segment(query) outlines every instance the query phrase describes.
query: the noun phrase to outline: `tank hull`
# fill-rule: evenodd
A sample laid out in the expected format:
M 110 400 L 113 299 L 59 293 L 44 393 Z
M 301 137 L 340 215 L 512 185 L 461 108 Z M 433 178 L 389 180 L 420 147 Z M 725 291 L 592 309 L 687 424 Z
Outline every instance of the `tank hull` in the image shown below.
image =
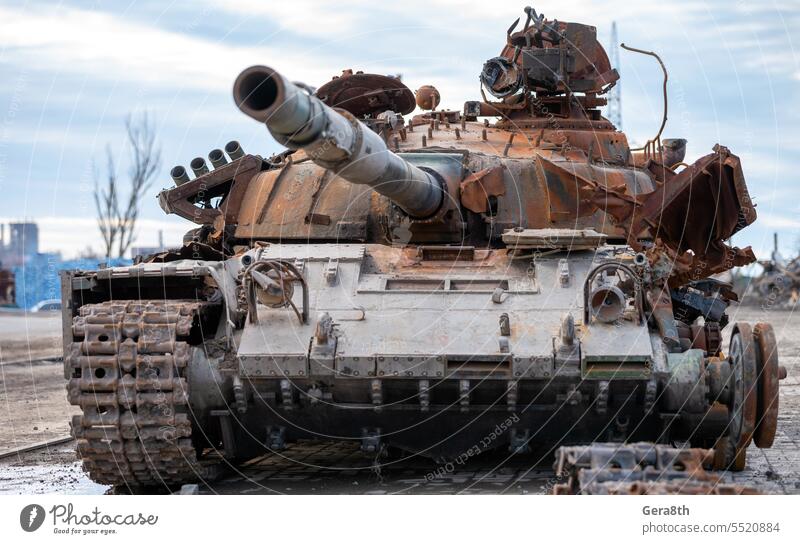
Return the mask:
M 722 361 L 697 348 L 671 354 L 633 306 L 615 323 L 585 321 L 587 275 L 611 255 L 619 259 L 626 249 L 602 245 L 573 252 L 569 264 L 559 254 L 519 263 L 505 250 L 467 251 L 458 258 L 442 249 L 397 248 L 364 244 L 274 244 L 256 248 L 224 261 L 177 261 L 65 274 L 62 287 L 70 316 L 65 323 L 65 373 L 71 402 L 85 409 L 72 425 L 88 470 L 98 481 L 123 485 L 158 485 L 155 475 L 170 467 L 173 482 L 180 483 L 204 472 L 208 459 L 244 460 L 310 437 L 357 441 L 369 457 L 391 448 L 444 461 L 496 448 L 545 460 L 560 446 L 612 441 L 685 442 L 708 448 L 729 434 L 729 409 L 706 369 Z M 287 305 L 243 304 L 258 287 L 248 279 L 259 263 L 291 262 L 298 284 L 290 293 L 295 312 Z M 108 445 L 101 438 L 115 424 L 120 442 Z M 147 466 L 147 453 L 162 452 L 158 466 Z M 116 476 L 112 467 L 121 459 L 131 469 Z

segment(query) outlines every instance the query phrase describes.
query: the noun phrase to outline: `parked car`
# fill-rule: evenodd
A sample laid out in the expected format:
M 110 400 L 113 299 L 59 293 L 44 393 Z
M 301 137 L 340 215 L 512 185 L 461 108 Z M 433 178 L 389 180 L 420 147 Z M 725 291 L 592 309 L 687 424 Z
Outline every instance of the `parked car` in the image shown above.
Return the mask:
M 48 299 L 38 303 L 30 309 L 33 312 L 56 311 L 60 311 L 62 308 L 61 300 L 57 299 Z

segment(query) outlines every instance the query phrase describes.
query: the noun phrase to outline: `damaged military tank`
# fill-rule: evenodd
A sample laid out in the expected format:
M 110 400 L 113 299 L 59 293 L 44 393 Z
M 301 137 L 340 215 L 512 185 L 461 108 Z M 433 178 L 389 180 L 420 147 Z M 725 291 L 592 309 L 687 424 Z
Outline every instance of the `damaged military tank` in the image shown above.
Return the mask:
M 83 410 L 71 424 L 84 467 L 96 482 L 134 487 L 178 485 L 211 477 L 215 470 L 308 438 L 356 441 L 370 457 L 389 451 L 449 460 L 469 451 L 500 449 L 535 460 L 553 458 L 569 480 L 556 487 L 561 493 L 738 492 L 710 469 L 743 469 L 748 445 L 770 448 L 777 426 L 779 368 L 774 334 L 769 324 L 728 323 L 726 308 L 737 295 L 714 275 L 755 260 L 752 249 L 732 247 L 725 241 L 757 218 L 738 157 L 720 145 L 691 164 L 684 163 L 685 139 L 661 140 L 661 131 L 638 150 L 600 112 L 619 76 L 590 26 L 547 19 L 526 8 L 524 23 L 511 25 L 501 54 L 485 62 L 480 72 L 481 97 L 458 110 L 438 109 L 442 98 L 434 86 L 422 86 L 415 94 L 396 77 L 347 71 L 314 91 L 263 65 L 246 68 L 234 82 L 234 101 L 241 111 L 266 127 L 287 150 L 268 158 L 246 153 L 235 140 L 199 159 L 171 170 L 175 186 L 159 193 L 160 207 L 195 224 L 181 247 L 141 259 L 129 266 L 70 272 L 63 275 L 65 367 L 70 402 Z M 722 346 L 722 328 L 732 327 L 730 346 Z

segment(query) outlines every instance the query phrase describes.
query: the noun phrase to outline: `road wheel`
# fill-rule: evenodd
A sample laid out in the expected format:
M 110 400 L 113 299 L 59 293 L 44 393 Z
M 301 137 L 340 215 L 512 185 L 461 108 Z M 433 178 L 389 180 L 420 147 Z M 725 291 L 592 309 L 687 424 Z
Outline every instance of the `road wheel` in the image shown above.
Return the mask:
M 751 326 L 745 323 L 737 323 L 734 327 L 728 355 L 732 373 L 732 393 L 729 408 L 728 435 L 719 440 L 716 447 L 717 453 L 715 464 L 720 468 L 732 470 L 744 470 L 746 463 L 746 450 L 751 441 L 756 427 L 758 406 L 758 368 L 756 343 Z
M 756 425 L 754 436 L 754 443 L 760 448 L 768 448 L 772 446 L 776 434 L 779 403 L 779 391 L 780 369 L 778 359 L 777 343 L 772 326 L 767 323 L 757 323 L 754 328 L 755 349 L 756 353 L 758 378 L 758 395 Z

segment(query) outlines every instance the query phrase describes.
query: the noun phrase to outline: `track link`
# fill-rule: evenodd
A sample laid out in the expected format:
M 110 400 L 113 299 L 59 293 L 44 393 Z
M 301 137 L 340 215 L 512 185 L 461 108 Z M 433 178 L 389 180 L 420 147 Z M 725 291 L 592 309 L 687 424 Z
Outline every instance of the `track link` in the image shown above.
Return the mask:
M 112 301 L 81 306 L 72 324 L 73 340 L 65 357 L 65 365 L 71 377 L 67 386 L 69 402 L 81 407 L 83 413 L 72 419 L 72 435 L 76 438 L 78 454 L 91 478 L 99 483 L 130 487 L 171 486 L 206 477 L 206 469 L 198 461 L 191 437 L 192 427 L 188 405 L 189 396 L 186 371 L 190 356 L 189 336 L 208 304 L 203 301 Z

